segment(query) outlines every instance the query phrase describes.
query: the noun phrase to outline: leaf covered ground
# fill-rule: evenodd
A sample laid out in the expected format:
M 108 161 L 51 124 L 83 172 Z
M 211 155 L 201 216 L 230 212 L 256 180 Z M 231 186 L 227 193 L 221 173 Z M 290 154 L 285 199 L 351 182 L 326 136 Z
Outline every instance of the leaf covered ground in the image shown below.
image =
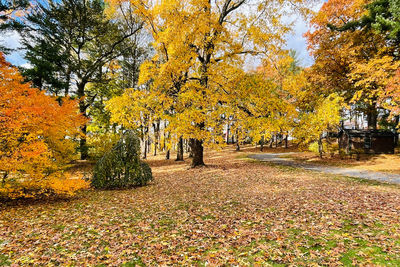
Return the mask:
M 245 152 L 236 153 L 229 149 L 218 152 L 209 152 L 206 157 L 207 168 L 188 169 L 189 159 L 184 163 L 160 160 L 150 160 L 155 179 L 149 186 L 129 190 L 111 191 L 86 191 L 75 198 L 68 200 L 6 203 L 0 204 L 0 265 L 40 265 L 103 266 L 168 265 L 276 265 L 305 265 L 400 265 L 400 187 L 270 165 L 244 159 Z
M 398 174 L 400 174 L 400 156 L 398 153 L 394 154 L 363 154 L 359 155 L 359 160 L 355 154 L 350 158 L 347 156 L 343 158 L 336 154 L 332 157 L 328 155 L 321 159 L 319 156 L 314 153 L 310 152 L 305 152 L 293 151 L 296 153 L 286 156 L 299 161 L 320 165 L 323 165 L 345 167 L 360 170 L 383 172 Z

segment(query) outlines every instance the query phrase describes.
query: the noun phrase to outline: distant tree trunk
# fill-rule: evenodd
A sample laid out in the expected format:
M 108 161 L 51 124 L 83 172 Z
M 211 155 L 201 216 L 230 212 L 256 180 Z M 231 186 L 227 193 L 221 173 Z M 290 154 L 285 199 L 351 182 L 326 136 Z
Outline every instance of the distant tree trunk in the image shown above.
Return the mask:
M 275 135 L 275 148 L 278 148 L 278 139 L 279 135 L 277 135 L 279 134 Z
M 230 135 L 229 134 L 230 130 L 229 121 L 227 125 L 226 139 L 226 143 L 229 144 L 229 137 Z
M 184 152 L 187 153 L 189 152 L 189 147 L 188 140 L 186 139 L 184 139 Z
M 160 121 L 155 122 L 157 123 L 153 123 L 154 135 L 154 156 L 158 155 L 157 154 L 157 148 L 159 144 L 160 128 Z
M 193 146 L 194 140 L 195 139 L 191 138 L 189 140 L 189 147 L 188 145 L 189 149 L 189 156 L 187 157 L 192 158 L 193 158 L 193 152 L 192 148 Z
M 378 114 L 375 103 L 373 104 L 368 108 L 367 113 L 368 129 L 371 129 L 376 130 L 377 128 L 377 120 Z
M 150 155 L 151 149 L 151 142 L 149 134 L 147 137 L 147 151 Z
M 238 129 L 236 129 L 237 142 L 236 143 L 236 151 L 240 151 L 239 137 L 238 133 Z
M 261 138 L 260 143 L 260 151 L 263 152 L 264 146 L 264 137 L 265 139 L 264 134 Z
M 176 161 L 183 161 L 184 159 L 183 141 L 183 140 L 182 136 L 181 138 L 180 136 L 179 141 L 177 145 L 177 156 Z
M 166 134 L 164 130 L 163 135 L 164 139 L 163 137 L 162 151 L 166 151 Z
M 169 160 L 170 158 L 170 152 L 169 148 L 166 152 L 166 160 Z
M 80 138 L 80 144 L 81 160 L 86 160 L 88 157 L 88 151 L 86 135 L 87 133 L 87 128 L 86 124 L 82 126 L 81 127 L 81 131 L 83 135 L 84 136 Z
M 287 132 L 285 139 L 285 149 L 289 148 L 288 147 L 288 138 L 289 134 Z
M 274 141 L 274 137 L 272 134 L 269 146 L 269 148 L 272 148 L 273 146 Z
M 147 141 L 146 134 L 143 138 L 144 143 L 143 141 L 144 148 L 143 155 L 143 159 L 146 159 L 147 157 Z
M 203 156 L 204 153 L 203 142 L 202 140 L 194 139 L 192 148 L 191 149 L 193 152 L 193 157 L 191 167 L 205 166 Z
M 322 160 L 323 156 L 323 146 L 322 141 L 322 137 L 321 135 L 318 141 L 318 146 L 319 156 Z
M 396 133 L 397 132 L 397 128 L 399 124 L 400 116 L 398 115 L 396 116 L 395 117 L 395 125 L 394 129 Z M 399 134 L 396 134 L 395 137 L 395 146 L 398 146 L 399 140 Z
M 6 180 L 6 179 L 8 176 L 9 172 L 5 171 L 2 178 L 2 184 L 4 187 Z

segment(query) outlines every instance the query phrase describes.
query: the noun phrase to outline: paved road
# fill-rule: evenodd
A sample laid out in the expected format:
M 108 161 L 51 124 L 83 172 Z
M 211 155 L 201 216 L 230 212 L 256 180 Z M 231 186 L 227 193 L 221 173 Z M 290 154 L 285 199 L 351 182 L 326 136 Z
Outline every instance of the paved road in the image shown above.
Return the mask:
M 400 184 L 400 174 L 392 174 L 380 172 L 367 171 L 363 171 L 347 168 L 327 166 L 316 165 L 307 163 L 298 162 L 290 158 L 282 158 L 282 156 L 286 156 L 294 153 L 287 152 L 289 153 L 279 153 L 257 154 L 249 155 L 249 158 L 255 159 L 261 161 L 269 162 L 286 166 L 297 167 L 309 170 L 327 173 L 360 178 L 379 181 L 384 182 L 396 184 Z

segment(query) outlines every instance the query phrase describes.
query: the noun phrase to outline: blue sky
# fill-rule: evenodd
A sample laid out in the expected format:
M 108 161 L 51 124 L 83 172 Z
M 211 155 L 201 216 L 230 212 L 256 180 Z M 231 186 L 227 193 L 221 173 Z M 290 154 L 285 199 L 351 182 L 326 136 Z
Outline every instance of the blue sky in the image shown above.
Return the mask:
M 300 61 L 302 66 L 309 66 L 313 64 L 313 59 L 309 55 L 305 38 L 303 36 L 304 33 L 308 31 L 308 26 L 306 22 L 300 18 L 297 18 L 294 26 L 293 33 L 287 36 L 287 47 L 285 48 L 296 50 L 299 56 Z M 10 48 L 18 48 L 19 44 L 19 38 L 18 34 L 14 33 L 8 33 L 0 39 L 3 45 Z M 15 65 L 19 66 L 23 65 L 27 63 L 23 57 L 24 55 L 22 51 L 17 51 L 6 56 L 7 61 L 8 61 Z M 315 6 L 314 10 L 318 10 L 320 8 L 321 4 Z
M 302 35 L 308 31 L 308 26 L 306 22 L 301 19 L 297 19 L 295 23 L 294 30 L 293 34 L 290 34 L 287 38 L 287 48 L 290 49 L 297 51 L 302 66 L 308 66 L 312 65 L 314 61 L 307 51 L 307 46 L 306 39 Z
M 295 32 L 288 36 L 287 43 L 287 48 L 296 50 L 303 66 L 311 66 L 314 60 L 310 57 L 306 48 L 306 41 L 302 35 L 307 31 L 307 25 L 302 21 L 298 21 L 295 26 Z M 28 63 L 24 60 L 22 51 L 17 51 L 6 56 L 7 61 L 8 61 L 15 65 L 19 66 Z M 3 44 L 7 47 L 12 48 L 17 48 L 19 45 L 19 38 L 17 34 L 13 33 L 9 33 L 5 36 Z

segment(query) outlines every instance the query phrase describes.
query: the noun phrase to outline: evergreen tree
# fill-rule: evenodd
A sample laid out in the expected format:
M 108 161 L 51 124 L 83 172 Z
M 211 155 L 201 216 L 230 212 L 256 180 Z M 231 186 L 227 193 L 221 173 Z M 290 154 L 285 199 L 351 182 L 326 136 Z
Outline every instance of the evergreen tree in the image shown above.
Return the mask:
M 88 117 L 88 109 L 95 101 L 98 94 L 89 89 L 88 84 L 108 81 L 107 72 L 111 63 L 122 55 L 121 49 L 125 48 L 130 38 L 139 32 L 143 25 L 132 17 L 126 18 L 123 24 L 112 15 L 105 12 L 105 3 L 100 0 L 63 0 L 61 1 L 51 1 L 47 3 L 39 3 L 27 17 L 26 23 L 21 31 L 23 47 L 27 50 L 27 58 L 33 67 L 24 73 L 40 88 L 47 90 L 52 87 L 52 92 L 59 95 L 70 96 L 78 98 L 81 113 Z M 87 158 L 86 137 L 82 137 L 80 143 L 81 159 Z M 82 133 L 86 136 L 87 126 L 82 125 Z

